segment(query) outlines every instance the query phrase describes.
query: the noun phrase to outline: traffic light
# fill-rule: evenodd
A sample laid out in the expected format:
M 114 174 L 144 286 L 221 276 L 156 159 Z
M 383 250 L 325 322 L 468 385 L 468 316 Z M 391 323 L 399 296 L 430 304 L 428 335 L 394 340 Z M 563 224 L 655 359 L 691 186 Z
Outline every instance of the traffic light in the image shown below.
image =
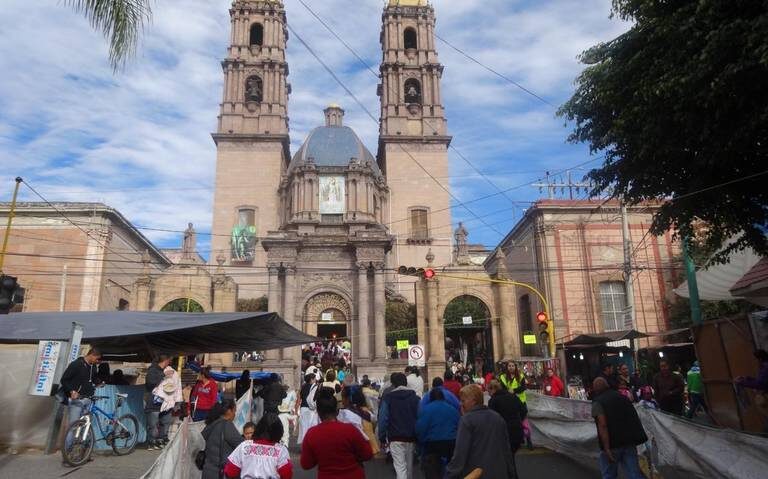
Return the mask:
M 15 304 L 21 304 L 24 300 L 24 288 L 20 287 L 17 281 L 17 278 L 9 275 L 2 275 L 0 278 L 0 314 L 8 314 Z
M 400 266 L 397 270 L 398 274 L 411 276 L 418 277 L 424 279 L 431 279 L 435 278 L 436 274 L 435 270 L 432 268 L 420 268 L 404 266 Z
M 536 319 L 538 323 L 538 327 L 539 331 L 538 336 L 541 345 L 549 350 L 550 356 L 554 357 L 554 332 L 552 328 L 552 324 L 546 312 L 541 311 L 536 314 Z

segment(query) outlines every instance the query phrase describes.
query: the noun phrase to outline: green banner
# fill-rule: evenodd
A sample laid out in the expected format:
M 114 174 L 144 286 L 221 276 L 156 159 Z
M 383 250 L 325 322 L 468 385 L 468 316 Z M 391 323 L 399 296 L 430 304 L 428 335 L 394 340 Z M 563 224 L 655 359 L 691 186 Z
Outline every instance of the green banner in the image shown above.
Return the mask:
M 255 250 L 257 239 L 257 234 L 256 226 L 238 226 L 233 227 L 231 239 L 231 252 L 233 261 L 245 262 L 252 261 L 255 255 Z

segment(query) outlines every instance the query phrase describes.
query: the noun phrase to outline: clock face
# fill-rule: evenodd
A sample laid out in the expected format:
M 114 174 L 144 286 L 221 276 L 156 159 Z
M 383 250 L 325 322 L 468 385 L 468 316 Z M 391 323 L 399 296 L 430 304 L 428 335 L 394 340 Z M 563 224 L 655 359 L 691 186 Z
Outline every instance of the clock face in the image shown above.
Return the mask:
M 473 256 L 471 257 L 470 258 L 470 262 L 475 265 L 482 265 L 487 258 L 487 256 Z

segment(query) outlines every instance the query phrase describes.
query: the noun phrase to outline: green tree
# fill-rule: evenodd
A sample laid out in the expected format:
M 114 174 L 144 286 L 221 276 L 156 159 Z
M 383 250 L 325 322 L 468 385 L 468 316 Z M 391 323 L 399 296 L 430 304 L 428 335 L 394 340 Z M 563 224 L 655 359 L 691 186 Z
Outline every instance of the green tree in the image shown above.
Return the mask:
M 160 311 L 167 312 L 189 312 L 200 313 L 205 312 L 203 308 L 199 303 L 194 300 L 185 298 L 180 298 L 169 302 L 162 307 Z
M 114 70 L 120 69 L 128 58 L 134 55 L 140 35 L 144 27 L 151 19 L 151 9 L 150 0 L 64 0 L 64 3 L 73 8 L 76 12 L 84 14 L 94 29 L 100 31 L 109 42 L 109 61 Z
M 595 184 L 594 195 L 609 191 L 631 204 L 669 197 L 654 218 L 651 231 L 658 236 L 674 226 L 681 236 L 693 236 L 692 223 L 699 220 L 707 225 L 699 235 L 703 247 L 717 252 L 724 244 L 728 245 L 711 259 L 722 262 L 731 252 L 750 246 L 761 254 L 768 254 L 765 228 L 768 223 L 768 126 L 768 2 L 751 0 L 613 0 L 613 15 L 633 22 L 631 29 L 613 40 L 592 47 L 581 55 L 581 61 L 588 65 L 576 81 L 576 93 L 557 113 L 575 124 L 568 141 L 588 143 L 592 152 L 606 155 L 602 166 L 588 174 Z
M 401 301 L 387 300 L 385 310 L 385 323 L 386 331 L 391 332 L 399 332 L 416 328 L 416 306 L 412 303 Z
M 237 302 L 237 312 L 268 312 L 268 297 L 264 295 L 258 298 L 238 299 Z
M 464 316 L 472 316 L 473 322 L 490 319 L 490 313 L 484 302 L 475 296 L 468 295 L 464 295 L 454 299 L 448 303 L 445 309 L 444 316 L 444 325 L 462 324 Z

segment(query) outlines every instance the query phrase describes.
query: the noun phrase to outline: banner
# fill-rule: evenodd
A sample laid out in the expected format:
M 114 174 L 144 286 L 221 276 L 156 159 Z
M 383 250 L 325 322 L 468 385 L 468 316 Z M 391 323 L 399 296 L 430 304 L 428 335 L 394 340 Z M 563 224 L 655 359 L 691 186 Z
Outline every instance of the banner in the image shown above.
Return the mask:
M 35 361 L 32 380 L 29 386 L 28 395 L 46 396 L 50 396 L 58 363 L 60 359 L 63 344 L 59 341 L 40 341 Z
M 253 384 L 236 402 L 236 413 L 233 422 L 238 431 L 242 433 L 244 424 L 253 421 Z
M 319 176 L 319 210 L 320 214 L 342 214 L 346 212 L 346 207 L 345 176 Z

